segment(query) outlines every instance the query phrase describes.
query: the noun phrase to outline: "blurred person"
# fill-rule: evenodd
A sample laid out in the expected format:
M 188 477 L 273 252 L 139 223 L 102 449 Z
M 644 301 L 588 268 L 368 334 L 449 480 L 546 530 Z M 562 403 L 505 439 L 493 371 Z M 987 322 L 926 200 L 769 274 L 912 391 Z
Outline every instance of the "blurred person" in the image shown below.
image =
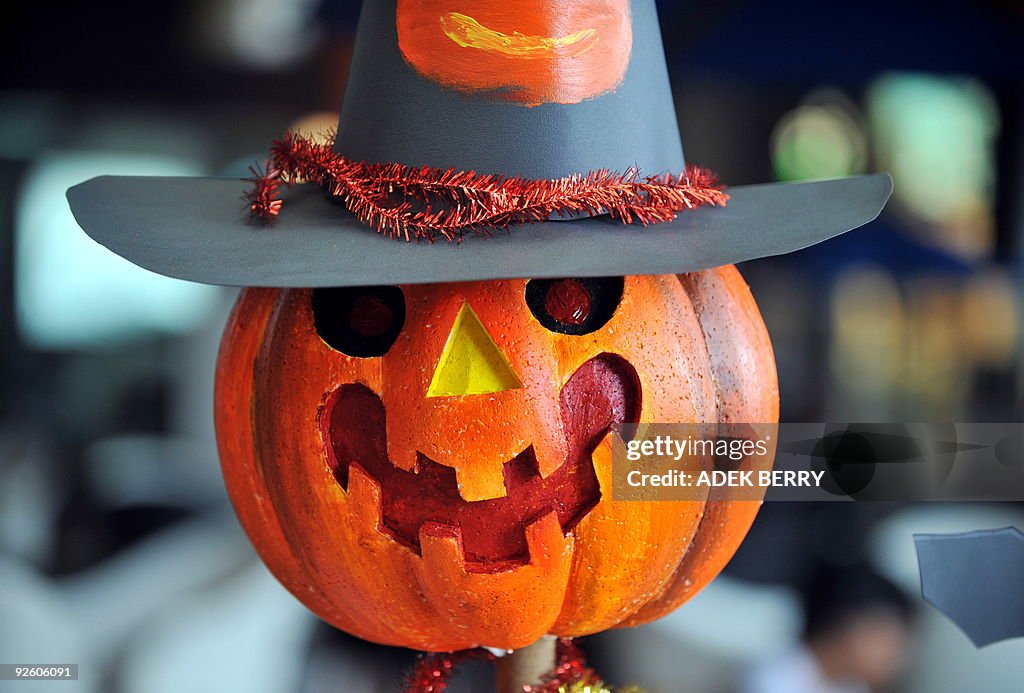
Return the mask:
M 744 681 L 742 693 L 863 693 L 891 690 L 904 670 L 912 642 L 912 604 L 899 588 L 867 567 L 859 566 L 851 568 L 829 568 L 820 570 L 803 595 L 805 619 L 803 638 L 798 645 L 753 667 Z

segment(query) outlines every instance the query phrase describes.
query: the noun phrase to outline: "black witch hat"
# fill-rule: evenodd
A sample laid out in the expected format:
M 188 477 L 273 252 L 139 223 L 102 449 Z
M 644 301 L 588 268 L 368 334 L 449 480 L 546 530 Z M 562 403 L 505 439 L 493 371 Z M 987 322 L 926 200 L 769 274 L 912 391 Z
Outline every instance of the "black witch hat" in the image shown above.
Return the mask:
M 506 278 L 680 273 L 795 251 L 868 223 L 877 216 L 891 193 L 891 179 L 885 174 L 828 181 L 734 187 L 723 193 L 704 171 L 686 167 L 664 57 L 654 0 L 588 0 L 584 2 L 365 0 L 335 144 L 319 145 L 291 132 L 273 146 L 270 160 L 254 179 L 99 177 L 69 189 L 68 198 L 77 221 L 92 238 L 138 265 L 171 277 L 221 285 L 304 287 L 415 283 Z M 460 243 L 395 242 L 374 231 L 398 237 L 460 239 L 466 230 L 490 235 Z M 537 222 L 511 233 L 493 232 L 521 222 Z M 253 214 L 273 225 L 252 223 Z

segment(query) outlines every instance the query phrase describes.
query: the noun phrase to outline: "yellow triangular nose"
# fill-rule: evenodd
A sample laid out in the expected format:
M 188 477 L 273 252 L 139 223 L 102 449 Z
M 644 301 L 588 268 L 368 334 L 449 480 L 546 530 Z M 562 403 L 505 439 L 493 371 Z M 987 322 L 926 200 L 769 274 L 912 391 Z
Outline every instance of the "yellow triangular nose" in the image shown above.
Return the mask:
M 427 392 L 427 397 L 438 397 L 493 393 L 522 387 L 522 383 L 504 354 L 491 337 L 478 317 L 468 303 L 464 303 L 456 318 Z

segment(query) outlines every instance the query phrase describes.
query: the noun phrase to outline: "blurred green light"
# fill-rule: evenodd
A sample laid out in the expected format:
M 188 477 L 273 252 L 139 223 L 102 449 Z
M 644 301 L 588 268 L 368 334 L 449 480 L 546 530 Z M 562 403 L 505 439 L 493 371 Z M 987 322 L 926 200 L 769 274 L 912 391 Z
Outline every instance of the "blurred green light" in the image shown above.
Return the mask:
M 887 74 L 872 85 L 868 94 L 868 107 L 880 163 L 892 171 L 896 183 L 894 196 L 909 210 L 926 221 L 940 224 L 958 218 L 965 209 L 976 208 L 980 200 L 990 202 L 994 181 L 994 141 L 999 129 L 998 111 L 988 90 L 976 80 L 919 74 Z
M 773 136 L 773 163 L 776 175 L 781 180 L 792 180 L 843 177 L 863 170 L 866 159 L 864 137 L 857 123 L 841 107 L 830 105 L 816 105 L 806 104 L 785 115 L 778 125 Z

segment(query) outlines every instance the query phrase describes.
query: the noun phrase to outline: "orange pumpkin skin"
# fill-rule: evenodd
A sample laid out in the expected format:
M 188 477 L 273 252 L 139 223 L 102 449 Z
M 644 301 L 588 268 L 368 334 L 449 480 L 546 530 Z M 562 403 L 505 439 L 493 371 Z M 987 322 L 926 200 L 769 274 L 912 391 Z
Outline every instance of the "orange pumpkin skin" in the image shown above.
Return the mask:
M 532 516 L 523 526 L 529 556 L 515 564 L 470 562 L 470 541 L 448 527 L 424 521 L 414 547 L 384 527 L 385 494 L 379 481 L 356 459 L 350 461 L 345 488 L 336 478 L 325 424 L 334 394 L 356 384 L 387 413 L 380 440 L 392 465 L 399 470 L 417 470 L 418 453 L 453 471 L 463 502 L 504 496 L 504 464 L 530 447 L 541 478 L 555 479 L 566 462 L 576 420 L 560 409 L 560 396 L 583 364 L 612 355 L 627 362 L 636 375 L 640 420 L 655 422 L 777 422 L 778 392 L 771 344 L 753 298 L 736 268 L 730 266 L 679 276 L 625 277 L 620 305 L 605 326 L 583 336 L 546 330 L 523 302 L 527 279 L 402 287 L 406 302 L 405 325 L 384 357 L 357 358 L 335 351 L 317 334 L 308 290 L 244 289 L 226 326 L 217 368 L 216 427 L 226 487 L 243 526 L 269 570 L 305 605 L 333 626 L 369 641 L 430 651 L 448 651 L 477 646 L 520 648 L 547 634 L 574 637 L 657 619 L 678 607 L 719 573 L 744 537 L 760 505 L 751 501 L 615 501 L 611 496 L 611 446 L 608 436 L 596 438 L 590 457 L 602 494 L 569 528 L 553 510 Z M 521 381 L 521 387 L 481 395 L 425 397 L 457 314 L 468 303 Z M 361 411 L 340 414 L 358 422 Z M 490 534 L 472 539 L 487 545 Z

